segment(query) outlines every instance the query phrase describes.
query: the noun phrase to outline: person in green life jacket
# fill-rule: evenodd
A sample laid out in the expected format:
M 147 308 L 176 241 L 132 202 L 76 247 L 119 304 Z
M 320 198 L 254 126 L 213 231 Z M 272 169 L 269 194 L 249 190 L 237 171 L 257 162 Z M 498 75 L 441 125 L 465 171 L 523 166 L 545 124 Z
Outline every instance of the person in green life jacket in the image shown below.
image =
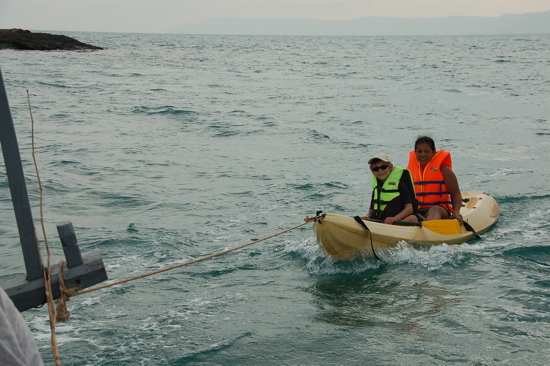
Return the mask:
M 370 208 L 366 216 L 360 217 L 364 220 L 371 219 L 383 220 L 387 224 L 392 224 L 397 221 L 418 222 L 418 218 L 416 215 L 417 202 L 414 192 L 414 188 L 411 175 L 409 170 L 402 167 L 393 165 L 388 155 L 384 153 L 378 153 L 368 161 L 372 174 L 373 172 L 372 185 L 373 189 Z

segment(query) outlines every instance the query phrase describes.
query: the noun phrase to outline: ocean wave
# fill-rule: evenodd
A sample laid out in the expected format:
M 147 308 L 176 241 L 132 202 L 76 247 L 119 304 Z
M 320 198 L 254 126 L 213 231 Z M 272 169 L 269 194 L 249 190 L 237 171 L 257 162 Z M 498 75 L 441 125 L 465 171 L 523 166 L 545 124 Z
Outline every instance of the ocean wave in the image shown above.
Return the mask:
M 36 83 L 42 86 L 58 88 L 70 88 L 70 86 L 64 83 L 58 82 L 45 82 L 39 81 Z
M 527 257 L 537 262 L 550 269 L 550 244 L 543 246 L 539 245 L 525 246 L 518 247 L 503 251 L 502 256 L 510 256 Z
M 173 106 L 165 106 L 155 107 L 142 106 L 138 107 L 134 107 L 132 112 L 140 114 L 153 115 L 172 115 L 176 116 L 181 115 L 188 115 L 195 116 L 199 114 L 198 112 L 192 110 L 184 109 L 179 109 Z
M 535 204 L 535 207 L 540 206 L 540 203 L 544 203 L 544 208 L 546 203 L 550 204 L 550 194 L 546 194 L 542 195 L 532 194 L 534 195 L 516 195 L 512 196 L 508 195 L 497 195 L 493 196 L 499 205 L 502 204 L 521 202 L 525 203 L 525 201 Z

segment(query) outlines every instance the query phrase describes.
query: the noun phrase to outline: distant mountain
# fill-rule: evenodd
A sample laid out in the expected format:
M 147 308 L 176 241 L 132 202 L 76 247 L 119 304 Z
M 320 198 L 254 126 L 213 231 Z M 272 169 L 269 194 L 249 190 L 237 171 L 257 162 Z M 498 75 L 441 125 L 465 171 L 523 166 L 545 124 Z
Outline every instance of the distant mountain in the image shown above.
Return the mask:
M 292 19 L 254 19 L 226 18 L 212 19 L 197 23 L 185 23 L 173 30 L 173 33 L 195 34 L 248 35 L 363 35 L 381 36 L 386 35 L 485 35 L 508 34 L 550 34 L 550 11 L 520 14 L 508 14 L 498 17 L 482 17 L 454 16 L 443 18 L 417 18 L 413 19 L 382 17 L 368 17 L 351 20 L 336 21 L 332 20 Z

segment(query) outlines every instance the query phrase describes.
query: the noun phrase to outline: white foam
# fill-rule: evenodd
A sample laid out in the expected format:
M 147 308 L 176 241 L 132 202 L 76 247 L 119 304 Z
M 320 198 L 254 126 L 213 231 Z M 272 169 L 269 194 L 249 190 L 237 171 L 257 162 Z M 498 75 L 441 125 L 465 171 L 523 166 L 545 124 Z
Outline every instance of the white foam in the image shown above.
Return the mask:
M 409 264 L 425 268 L 430 271 L 438 270 L 445 265 L 457 266 L 464 260 L 467 253 L 475 253 L 492 252 L 510 246 L 511 242 L 491 241 L 487 243 L 486 239 L 482 242 L 470 244 L 450 245 L 446 244 L 434 245 L 411 243 L 401 241 L 394 247 L 376 251 L 379 257 L 390 265 L 395 264 Z M 337 262 L 321 250 L 314 237 L 310 237 L 300 242 L 296 241 L 287 241 L 284 252 L 296 252 L 307 260 L 306 268 L 311 272 L 316 275 L 346 273 L 359 273 L 381 267 L 381 263 L 371 256 L 366 254 L 364 258 L 346 262 Z
M 97 297 L 87 297 L 82 301 L 81 302 L 82 305 L 89 306 L 96 304 L 101 303 L 101 297 L 99 296 L 95 296 Z

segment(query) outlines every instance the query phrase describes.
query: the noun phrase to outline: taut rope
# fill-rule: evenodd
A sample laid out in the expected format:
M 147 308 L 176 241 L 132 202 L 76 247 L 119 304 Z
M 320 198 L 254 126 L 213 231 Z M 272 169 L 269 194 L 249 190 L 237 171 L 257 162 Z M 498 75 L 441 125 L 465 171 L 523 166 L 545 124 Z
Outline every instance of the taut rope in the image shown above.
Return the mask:
M 81 291 L 77 291 L 73 289 L 69 290 L 70 296 L 76 296 L 117 285 L 150 276 L 182 267 L 231 252 L 266 240 L 301 227 L 313 221 L 317 221 L 322 217 L 319 215 L 311 218 L 307 216 L 304 219 L 304 223 L 298 225 L 280 232 L 258 240 L 227 250 L 203 257 L 190 261 L 173 266 L 130 278 L 118 281 L 97 287 Z

